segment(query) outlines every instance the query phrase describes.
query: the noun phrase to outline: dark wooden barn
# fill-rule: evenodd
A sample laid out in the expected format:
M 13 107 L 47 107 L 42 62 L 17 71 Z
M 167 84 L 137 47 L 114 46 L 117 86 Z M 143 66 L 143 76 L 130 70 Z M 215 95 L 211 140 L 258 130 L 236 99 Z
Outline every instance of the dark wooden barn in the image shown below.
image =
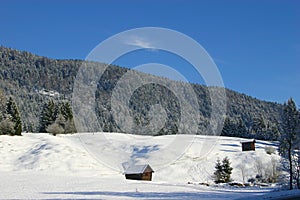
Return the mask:
M 242 146 L 242 151 L 255 151 L 255 142 L 257 141 L 253 140 L 251 141 L 241 142 Z
M 137 180 L 142 180 L 151 181 L 152 179 L 152 173 L 154 172 L 152 168 L 151 168 L 149 164 L 145 164 L 147 165 L 134 165 L 128 166 L 128 167 L 125 171 L 125 175 L 126 179 Z

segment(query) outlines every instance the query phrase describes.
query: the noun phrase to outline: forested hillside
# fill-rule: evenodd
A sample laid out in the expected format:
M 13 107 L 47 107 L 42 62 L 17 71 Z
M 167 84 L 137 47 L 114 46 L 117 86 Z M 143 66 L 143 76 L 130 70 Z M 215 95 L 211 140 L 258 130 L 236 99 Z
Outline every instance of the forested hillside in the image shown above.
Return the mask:
M 23 126 L 23 131 L 30 131 L 37 132 L 39 129 L 39 121 L 43 106 L 50 100 L 56 101 L 67 100 L 71 101 L 73 86 L 76 75 L 80 67 L 84 61 L 76 60 L 57 60 L 39 56 L 27 52 L 15 50 L 4 47 L 0 47 L 0 88 L 4 91 L 6 96 L 12 96 L 19 108 Z M 280 130 L 282 105 L 277 103 L 262 101 L 234 91 L 226 89 L 227 101 L 227 116 L 225 122 L 225 126 L 222 132 L 223 135 L 235 136 L 252 137 L 263 139 L 277 139 Z M 173 134 L 178 132 L 178 122 L 180 115 L 179 102 L 173 94 L 165 88 L 159 85 L 152 84 L 148 84 L 137 89 L 132 95 L 130 107 L 131 112 L 137 124 L 148 124 L 147 113 L 150 106 L 160 102 L 166 111 L 167 120 L 164 127 L 159 134 Z M 96 93 L 97 111 L 98 118 L 103 130 L 109 132 L 116 131 L 120 131 L 112 115 L 111 107 L 110 103 L 112 92 L 118 81 L 129 69 L 116 66 L 110 66 L 99 80 Z M 199 127 L 196 134 L 210 134 L 207 128 L 209 121 L 211 105 L 208 88 L 202 85 L 192 84 L 192 86 L 198 99 L 200 118 Z M 185 83 L 172 81 L 177 88 L 184 87 Z M 153 76 L 137 72 L 133 72 L 143 76 Z M 142 134 L 138 130 L 135 134 Z M 101 63 L 95 63 L 101 66 Z M 157 79 L 163 79 L 158 76 Z M 153 95 L 155 91 L 155 98 Z

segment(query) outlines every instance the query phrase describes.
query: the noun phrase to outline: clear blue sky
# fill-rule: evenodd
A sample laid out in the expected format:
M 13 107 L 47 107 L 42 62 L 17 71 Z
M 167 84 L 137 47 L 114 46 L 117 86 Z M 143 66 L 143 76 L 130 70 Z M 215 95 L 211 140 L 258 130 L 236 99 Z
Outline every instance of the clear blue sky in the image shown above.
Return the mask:
M 161 1 L 99 1 L 70 1 L 58 0 L 28 1 L 0 0 L 0 17 L 1 21 L 0 38 L 0 44 L 12 48 L 29 51 L 36 54 L 52 58 L 67 59 L 84 59 L 91 50 L 102 41 L 115 34 L 129 29 L 149 26 L 169 28 L 183 33 L 193 38 L 203 46 L 215 61 L 221 73 L 226 87 L 252 96 L 260 99 L 282 103 L 290 97 L 294 98 L 299 107 L 300 101 L 300 1 L 283 0 L 279 1 L 273 0 L 213 1 L 173 1 L 169 0 Z M 158 55 L 148 56 L 149 52 L 138 52 L 133 56 L 129 54 L 127 58 L 116 60 L 116 64 L 127 67 L 133 67 L 137 64 L 141 64 L 148 58 L 147 62 L 159 62 L 164 60 L 164 64 L 177 65 L 170 56 Z M 193 72 L 185 66 L 186 74 L 192 76 L 188 79 L 192 82 L 201 82 L 201 78 L 193 77 Z

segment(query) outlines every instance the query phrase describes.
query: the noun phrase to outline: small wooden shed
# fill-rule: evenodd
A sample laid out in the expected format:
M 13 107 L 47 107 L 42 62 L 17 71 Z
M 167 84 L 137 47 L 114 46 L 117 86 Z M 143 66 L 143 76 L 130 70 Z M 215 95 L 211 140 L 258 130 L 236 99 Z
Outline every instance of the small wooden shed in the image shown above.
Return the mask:
M 255 139 L 251 141 L 241 142 L 242 146 L 242 151 L 255 151 L 255 143 L 256 143 Z
M 126 168 L 124 175 L 125 174 L 126 179 L 137 180 L 142 180 L 151 181 L 152 179 L 152 173 L 154 172 L 152 168 L 151 168 L 149 164 L 145 164 L 147 165 L 134 165 L 128 166 L 127 170 Z

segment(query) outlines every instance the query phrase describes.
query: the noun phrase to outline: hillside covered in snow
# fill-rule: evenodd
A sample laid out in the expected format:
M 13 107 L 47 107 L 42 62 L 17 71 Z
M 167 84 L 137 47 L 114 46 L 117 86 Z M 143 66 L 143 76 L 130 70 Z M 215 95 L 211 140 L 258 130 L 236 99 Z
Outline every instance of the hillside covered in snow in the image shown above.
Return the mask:
M 130 199 L 239 199 L 245 197 L 254 198 L 258 195 L 280 196 L 282 192 L 270 192 L 279 187 L 270 184 L 269 187 L 216 187 L 212 177 L 217 159 L 222 159 L 226 156 L 230 159 L 233 168 L 232 179 L 239 182 L 245 181 L 256 176 L 259 162 L 264 173 L 270 173 L 272 164 L 280 159 L 276 152 L 270 155 L 265 152 L 267 147 L 277 148 L 276 143 L 256 140 L 256 151 L 242 152 L 241 143 L 247 139 L 227 137 L 182 135 L 158 136 L 140 136 L 116 133 L 93 133 L 54 136 L 47 134 L 24 133 L 22 137 L 0 136 L 0 169 L 1 179 L 0 186 L 1 190 L 0 199 Z M 125 160 L 137 163 L 149 163 L 154 170 L 153 182 L 126 180 L 121 165 Z M 189 145 L 181 149 L 176 142 L 186 140 Z M 211 186 L 202 185 L 198 183 L 205 183 Z

